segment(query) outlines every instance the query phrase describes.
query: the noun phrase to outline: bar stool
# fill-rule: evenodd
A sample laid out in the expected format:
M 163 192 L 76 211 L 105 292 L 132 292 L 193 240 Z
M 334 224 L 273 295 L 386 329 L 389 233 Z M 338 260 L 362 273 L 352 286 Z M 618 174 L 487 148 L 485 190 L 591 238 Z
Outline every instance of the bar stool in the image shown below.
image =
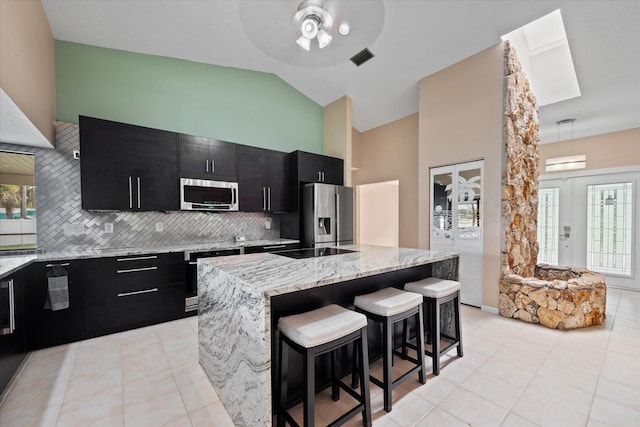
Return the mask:
M 424 296 L 426 330 L 428 335 L 427 343 L 431 342 L 432 346 L 431 351 L 425 349 L 425 354 L 432 358 L 432 370 L 434 375 L 439 375 L 440 361 L 440 357 L 456 345 L 457 349 L 457 355 L 463 358 L 463 346 L 461 333 L 460 316 L 460 283 L 456 281 L 430 277 L 414 282 L 406 283 L 404 289 L 413 292 L 418 293 Z M 441 332 L 440 322 L 441 316 L 440 308 L 443 304 L 453 300 L 454 310 L 454 336 Z M 447 341 L 447 345 L 442 347 L 441 339 Z M 407 345 L 411 348 L 416 348 L 412 345 Z
M 356 296 L 354 300 L 355 310 L 366 315 L 368 319 L 381 323 L 383 328 L 383 381 L 369 375 L 370 381 L 383 388 L 384 398 L 384 409 L 389 413 L 392 409 L 392 389 L 413 374 L 418 373 L 420 383 L 425 384 L 426 380 L 424 362 L 424 344 L 422 339 L 424 332 L 423 328 L 422 295 L 416 293 L 404 291 L 390 287 L 368 294 Z M 415 317 L 415 321 L 419 330 L 417 342 L 417 359 L 408 356 L 405 351 L 397 354 L 417 365 L 396 379 L 392 381 L 392 366 L 394 349 L 393 326 L 396 322 L 405 321 L 412 316 Z M 352 387 L 356 388 L 358 380 L 355 376 L 356 369 L 353 369 Z M 403 344 L 406 344 L 407 334 L 403 333 Z M 361 381 L 366 385 L 368 381 Z M 367 378 L 365 375 L 360 378 Z
M 360 375 L 368 377 L 367 317 L 363 315 L 334 304 L 311 311 L 279 318 L 278 323 L 279 336 L 278 343 L 278 353 L 280 372 L 277 412 L 277 426 L 282 427 L 287 422 L 294 426 L 299 426 L 287 410 L 287 396 L 288 352 L 284 347 L 285 343 L 303 356 L 304 384 L 303 414 L 305 427 L 314 426 L 315 380 L 315 357 L 331 352 L 332 400 L 339 400 L 340 387 L 346 391 L 359 402 L 355 407 L 331 423 L 330 426 L 339 425 L 361 412 L 364 426 L 372 426 L 369 384 L 362 387 L 359 395 L 339 379 L 336 374 L 335 350 L 353 342 L 362 357 Z

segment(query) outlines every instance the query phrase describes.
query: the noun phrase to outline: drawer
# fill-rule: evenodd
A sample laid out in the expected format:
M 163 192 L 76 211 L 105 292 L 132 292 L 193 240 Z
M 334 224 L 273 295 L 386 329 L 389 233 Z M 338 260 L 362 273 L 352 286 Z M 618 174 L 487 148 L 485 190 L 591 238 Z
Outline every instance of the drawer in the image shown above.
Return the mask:
M 176 318 L 184 312 L 184 286 L 182 282 L 170 285 L 162 286 L 146 286 L 140 285 L 136 288 L 130 288 L 126 290 L 114 288 L 85 295 L 85 331 L 91 335 L 97 332 L 114 332 Z

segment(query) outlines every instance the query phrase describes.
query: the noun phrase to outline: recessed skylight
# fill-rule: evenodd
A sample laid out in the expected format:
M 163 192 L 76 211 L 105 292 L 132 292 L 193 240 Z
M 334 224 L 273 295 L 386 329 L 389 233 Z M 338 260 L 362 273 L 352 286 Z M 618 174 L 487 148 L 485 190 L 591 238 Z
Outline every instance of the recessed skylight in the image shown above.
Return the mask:
M 559 9 L 509 33 L 502 36 L 502 40 L 508 40 L 516 50 L 519 59 L 535 95 L 539 106 L 547 105 L 577 97 L 581 95 L 561 13 Z

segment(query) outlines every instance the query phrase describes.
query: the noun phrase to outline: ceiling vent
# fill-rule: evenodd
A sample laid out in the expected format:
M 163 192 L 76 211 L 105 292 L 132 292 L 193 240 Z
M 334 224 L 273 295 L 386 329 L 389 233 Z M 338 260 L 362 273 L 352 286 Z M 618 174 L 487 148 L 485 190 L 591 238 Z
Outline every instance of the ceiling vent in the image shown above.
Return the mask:
M 350 58 L 351 61 L 358 67 L 369 60 L 374 57 L 374 54 L 366 48 L 365 48 Z

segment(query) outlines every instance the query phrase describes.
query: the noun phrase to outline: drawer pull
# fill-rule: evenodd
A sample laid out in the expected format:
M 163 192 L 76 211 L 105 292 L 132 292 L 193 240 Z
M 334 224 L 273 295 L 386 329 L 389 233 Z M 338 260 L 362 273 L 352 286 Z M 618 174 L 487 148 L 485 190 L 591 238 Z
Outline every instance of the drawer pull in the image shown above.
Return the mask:
M 66 267 L 70 265 L 70 263 L 64 263 L 60 264 L 46 264 L 45 268 L 51 268 L 55 266 Z
M 283 245 L 266 246 L 262 247 L 265 249 L 277 249 L 284 248 L 287 246 L 283 244 Z
M 197 265 L 197 261 L 189 261 L 188 264 L 191 265 Z
M 157 270 L 159 268 L 156 266 L 152 266 L 154 267 L 147 267 L 137 268 L 122 270 L 117 270 L 117 274 L 128 273 L 138 272 L 147 271 Z
M 151 288 L 153 289 L 149 289 L 137 291 L 122 293 L 118 293 L 117 296 L 119 297 L 123 297 L 137 295 L 141 294 L 157 292 L 158 290 L 158 288 Z
M 118 258 L 117 261 L 118 262 L 132 261 L 143 260 L 157 259 L 157 255 L 153 255 L 149 256 L 145 256 L 126 258 Z

